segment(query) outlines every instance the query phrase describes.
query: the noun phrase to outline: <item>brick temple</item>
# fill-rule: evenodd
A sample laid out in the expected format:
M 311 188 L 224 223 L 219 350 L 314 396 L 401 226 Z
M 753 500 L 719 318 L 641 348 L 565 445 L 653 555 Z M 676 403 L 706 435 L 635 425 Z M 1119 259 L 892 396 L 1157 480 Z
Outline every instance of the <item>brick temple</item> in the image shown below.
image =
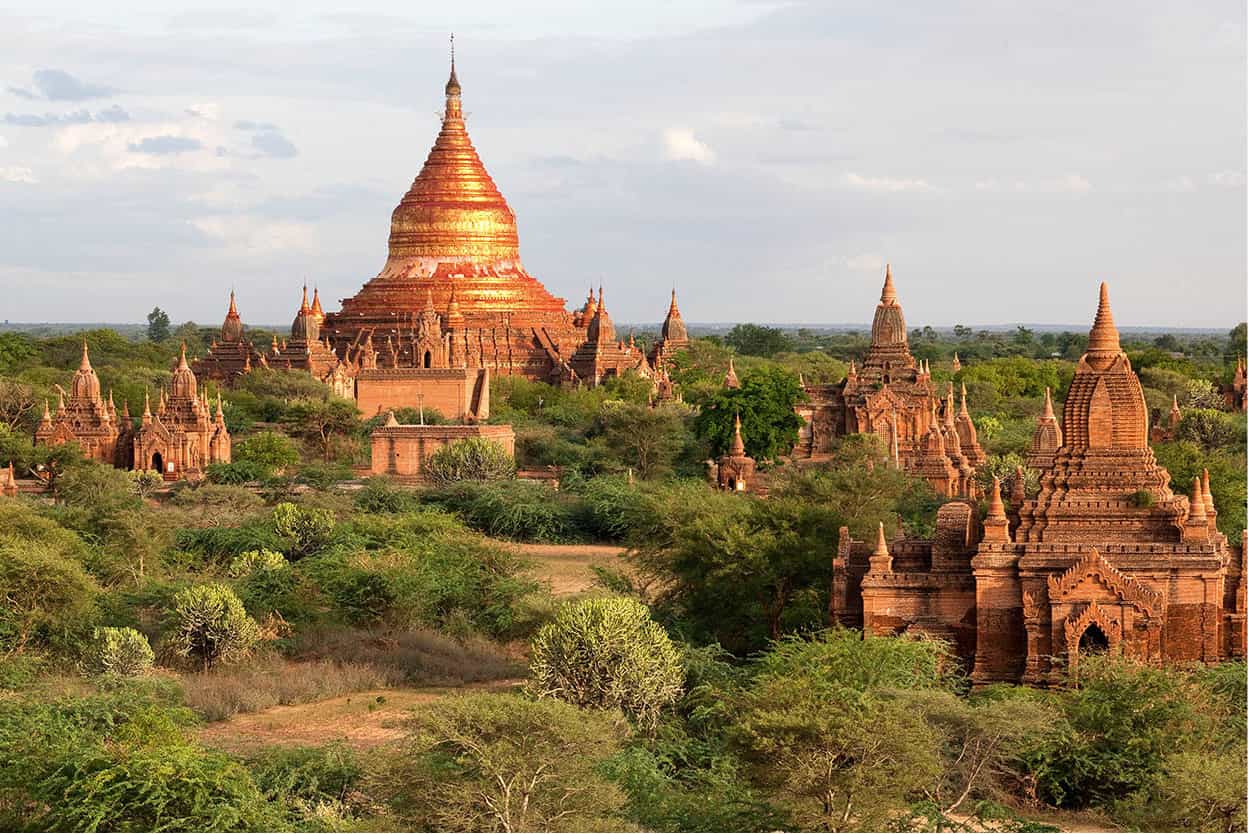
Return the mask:
M 871 633 L 929 635 L 949 640 L 967 665 L 977 686 L 997 682 L 1054 685 L 1076 666 L 1081 651 L 1114 650 L 1147 662 L 1213 662 L 1245 655 L 1244 546 L 1231 546 L 1219 530 L 1207 473 L 1192 484 L 1188 496 L 1171 491 L 1169 473 L 1157 463 L 1149 444 L 1148 414 L 1140 382 L 1119 342 L 1104 284 L 1095 320 L 1064 403 L 1059 428 L 1048 396 L 1028 463 L 1041 469 L 1039 495 L 1027 499 L 1017 477 L 1008 508 L 995 478 L 984 520 L 974 502 L 954 500 L 939 508 L 934 538 L 886 540 L 882 524 L 875 543 L 854 541 L 843 527 L 836 555 L 830 613 L 833 621 Z
M 895 465 L 924 479 L 943 497 L 975 497 L 975 468 L 986 459 L 967 409 L 965 388 L 962 392 L 960 407 L 956 407 L 952 386 L 942 397 L 932 384 L 930 369 L 911 354 L 903 311 L 898 300 L 890 265 L 886 269 L 881 297 L 873 319 L 870 344 L 860 368 L 853 362 L 845 379 L 838 383 L 803 386 L 809 400 L 796 408 L 805 421 L 792 457 L 813 462 L 829 457 L 834 439 L 856 433 L 873 433 L 882 439 Z M 728 386 L 736 380 L 730 367 Z

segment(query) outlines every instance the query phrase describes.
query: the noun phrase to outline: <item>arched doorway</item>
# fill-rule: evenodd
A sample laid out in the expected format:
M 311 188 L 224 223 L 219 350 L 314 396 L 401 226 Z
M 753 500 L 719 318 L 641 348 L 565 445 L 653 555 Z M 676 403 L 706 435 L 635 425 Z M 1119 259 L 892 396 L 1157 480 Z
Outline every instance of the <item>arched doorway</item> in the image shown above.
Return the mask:
M 164 464 L 163 457 L 159 451 L 152 454 L 151 465 L 151 469 L 159 473 L 164 474 Z
M 425 351 L 423 358 L 423 367 L 427 369 L 431 368 L 432 360 L 431 351 Z
M 1081 636 L 1078 645 L 1078 651 L 1080 655 L 1086 655 L 1103 654 L 1109 651 L 1110 647 L 1108 637 L 1098 625 L 1094 623 L 1088 626 Z

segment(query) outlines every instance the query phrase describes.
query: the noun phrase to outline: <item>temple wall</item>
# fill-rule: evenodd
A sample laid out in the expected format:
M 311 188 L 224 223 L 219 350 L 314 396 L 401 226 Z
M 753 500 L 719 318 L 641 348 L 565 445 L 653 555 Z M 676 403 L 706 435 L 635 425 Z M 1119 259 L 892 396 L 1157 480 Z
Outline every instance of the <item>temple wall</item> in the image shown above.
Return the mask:
M 483 419 L 488 418 L 488 407 L 485 414 L 480 414 L 476 408 L 480 385 L 486 374 L 485 370 L 475 368 L 443 369 L 400 368 L 396 369 L 373 369 L 360 371 L 356 380 L 356 399 L 359 410 L 367 419 L 391 409 L 420 407 L 422 394 L 424 407 L 435 410 L 450 420 Z
M 515 456 L 515 435 L 510 425 L 446 425 L 432 426 L 400 425 L 378 427 L 371 435 L 372 449 L 370 474 L 415 478 L 419 478 L 425 460 L 439 449 L 465 439 L 476 437 L 488 439 L 500 445 L 510 455 Z

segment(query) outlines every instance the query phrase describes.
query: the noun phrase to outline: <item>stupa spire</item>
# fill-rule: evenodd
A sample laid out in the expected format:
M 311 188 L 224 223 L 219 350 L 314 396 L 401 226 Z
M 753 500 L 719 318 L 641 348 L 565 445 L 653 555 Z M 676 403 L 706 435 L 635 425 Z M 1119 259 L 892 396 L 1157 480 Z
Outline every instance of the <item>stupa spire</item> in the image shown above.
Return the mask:
M 309 303 L 307 292 L 307 286 L 305 281 L 302 290 L 302 297 L 300 309 L 300 313 L 308 313 L 311 309 Z
M 735 415 L 734 422 L 734 434 L 730 446 L 730 455 L 736 457 L 744 456 L 745 452 L 743 439 L 741 433 L 741 420 L 740 422 L 739 412 Z
M 1004 503 L 1002 498 L 1000 481 L 999 477 L 995 476 L 993 478 L 987 517 L 993 520 L 1006 520 Z
M 872 555 L 879 557 L 889 557 L 890 555 L 887 544 L 883 521 L 878 524 L 877 542 L 875 549 Z
M 1055 420 L 1055 415 L 1051 395 L 1051 389 L 1048 387 L 1045 388 L 1045 398 L 1042 416 L 1042 420 Z
M 1108 286 L 1106 282 L 1101 282 L 1098 307 L 1093 325 L 1089 335 L 1087 351 L 1090 353 L 1116 353 L 1121 351 L 1119 336 L 1113 318 L 1109 300 Z
M 82 343 L 82 350 L 80 366 L 80 371 L 90 371 L 92 368 L 89 358 L 89 354 L 87 341 L 84 336 Z
M 888 304 L 896 303 L 897 296 L 892 274 L 891 269 L 891 263 L 886 264 L 886 273 L 881 295 L 881 303 Z
M 724 383 L 725 387 L 735 389 L 740 388 L 740 382 L 735 370 L 734 358 L 730 356 L 728 369 L 726 374 Z
M 240 317 L 236 305 L 235 291 L 231 289 L 229 297 L 229 304 L 227 312 L 227 317 Z
M 969 413 L 967 403 L 967 391 L 965 383 L 961 383 L 961 395 L 959 412 L 959 416 L 965 416 L 969 417 Z
M 186 355 L 186 343 L 182 341 L 180 349 L 180 356 L 177 370 L 189 370 L 189 366 Z

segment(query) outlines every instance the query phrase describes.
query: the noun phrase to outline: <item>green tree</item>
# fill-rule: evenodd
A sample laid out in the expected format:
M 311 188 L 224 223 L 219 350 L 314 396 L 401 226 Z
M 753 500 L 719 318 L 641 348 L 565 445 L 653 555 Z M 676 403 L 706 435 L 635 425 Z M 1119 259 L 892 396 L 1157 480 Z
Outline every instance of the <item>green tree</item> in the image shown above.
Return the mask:
M 685 676 L 679 654 L 665 630 L 651 619 L 647 608 L 635 600 L 619 597 L 597 597 L 564 604 L 552 622 L 542 627 L 532 643 L 529 690 L 538 697 L 554 697 L 582 707 L 618 708 L 645 726 L 655 726 L 661 710 L 680 697 Z
M 508 454 L 502 445 L 487 438 L 473 437 L 458 441 L 438 449 L 422 465 L 422 473 L 434 484 L 445 485 L 464 481 L 485 482 L 504 480 L 514 477 L 516 469 L 514 458 Z
M 725 343 L 745 355 L 767 357 L 783 352 L 791 351 L 795 348 L 792 338 L 781 329 L 753 324 L 744 323 L 735 325 L 724 339 Z
M 685 420 L 689 413 L 688 407 L 678 403 L 662 404 L 652 407 L 619 401 L 606 401 L 600 409 L 598 422 L 603 442 L 623 464 L 636 470 L 639 477 L 647 479 L 671 472 L 673 461 L 688 440 Z
M 722 454 L 728 450 L 733 436 L 735 419 L 739 414 L 746 453 L 759 460 L 769 460 L 790 452 L 796 442 L 803 422 L 793 409 L 806 396 L 795 376 L 775 368 L 761 368 L 745 373 L 741 380 L 741 387 L 736 389 L 720 387 L 699 403 L 700 411 L 694 421 L 694 430 L 698 437 L 710 443 L 714 454 Z
M 66 553 L 63 540 L 43 541 L 33 538 L 19 537 L 13 529 L 0 526 L 5 532 L 0 535 L 0 598 L 5 602 L 0 608 L 0 643 L 8 654 L 21 654 L 31 641 L 40 636 L 47 638 L 57 631 L 70 631 L 90 613 L 98 591 L 95 583 L 78 562 Z
M 286 436 L 277 432 L 265 431 L 247 437 L 234 445 L 232 452 L 233 462 L 244 462 L 257 464 L 270 471 L 280 473 L 299 463 L 300 455 L 294 443 Z
M 621 749 L 626 725 L 621 715 L 605 711 L 583 711 L 557 700 L 532 701 L 513 695 L 481 694 L 446 697 L 414 713 L 412 735 L 402 752 L 391 759 L 374 784 L 408 830 L 531 831 L 621 830 L 625 795 L 601 774 L 601 764 Z
M 217 662 L 230 662 L 247 655 L 259 638 L 259 630 L 254 620 L 248 616 L 242 603 L 232 589 L 223 584 L 206 584 L 188 587 L 177 593 L 173 600 L 173 615 L 174 619 L 173 644 L 178 654 L 196 661 L 204 672 Z
M 331 460 L 338 445 L 359 430 L 360 422 L 358 410 L 353 402 L 340 399 L 321 400 L 305 400 L 292 403 L 282 417 L 283 424 L 291 434 L 307 439 L 318 444 L 326 462 Z
M 155 307 L 147 316 L 148 327 L 147 330 L 148 339 L 153 342 L 162 342 L 168 339 L 170 335 L 170 318 L 161 308 Z

